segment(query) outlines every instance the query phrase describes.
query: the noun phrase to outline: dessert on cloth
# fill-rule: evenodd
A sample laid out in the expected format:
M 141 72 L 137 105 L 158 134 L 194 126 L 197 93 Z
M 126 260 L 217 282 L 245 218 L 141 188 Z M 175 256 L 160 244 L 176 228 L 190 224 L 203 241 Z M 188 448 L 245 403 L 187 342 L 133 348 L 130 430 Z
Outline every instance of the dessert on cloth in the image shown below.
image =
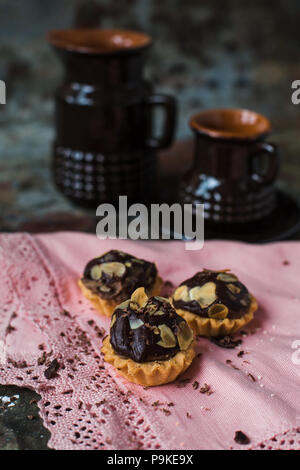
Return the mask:
M 102 352 L 106 361 L 110 363 L 128 380 L 141 385 L 150 386 L 160 385 L 173 381 L 189 367 L 195 355 L 193 340 L 193 333 L 185 320 L 178 315 L 167 299 L 157 296 L 147 297 L 144 288 L 138 288 L 127 301 L 116 307 L 112 317 L 110 328 L 110 335 L 105 338 L 103 342 Z
M 207 241 L 201 251 L 187 251 L 181 241 L 158 241 L 98 240 L 95 235 L 65 232 L 30 236 L 26 234 L 0 234 L 0 384 L 31 388 L 39 394 L 39 413 L 51 435 L 48 446 L 57 449 L 152 449 L 156 451 L 160 449 L 300 449 L 300 347 L 299 313 L 300 242 L 284 242 L 260 245 L 252 245 L 234 242 Z M 98 314 L 89 301 L 83 297 L 77 282 L 88 259 L 114 249 L 130 253 L 139 258 L 156 262 L 161 276 L 176 286 L 203 267 L 214 271 L 226 266 L 238 276 L 257 300 L 259 307 L 252 321 L 233 337 L 242 342 L 231 349 L 222 348 L 205 337 L 197 337 L 195 344 L 196 356 L 191 365 L 175 382 L 155 387 L 146 388 L 127 381 L 111 365 L 106 363 L 101 352 L 104 337 L 109 334 L 110 318 Z
M 257 310 L 257 303 L 254 297 L 249 292 L 245 285 L 240 282 L 236 275 L 230 272 L 230 270 L 216 271 L 204 269 L 182 283 L 175 291 L 172 297 L 172 303 L 178 314 L 185 319 L 196 334 L 207 336 L 222 336 L 234 333 L 239 330 L 252 320 L 254 312 Z
M 145 287 L 151 295 L 159 295 L 162 284 L 162 280 L 158 275 L 155 264 L 135 257 L 127 253 L 116 250 L 111 250 L 101 256 L 93 259 L 86 265 L 83 276 L 79 281 L 79 285 L 83 293 L 93 304 L 98 311 L 107 316 L 111 316 L 116 306 L 122 302 L 128 299 L 135 289 L 139 287 Z

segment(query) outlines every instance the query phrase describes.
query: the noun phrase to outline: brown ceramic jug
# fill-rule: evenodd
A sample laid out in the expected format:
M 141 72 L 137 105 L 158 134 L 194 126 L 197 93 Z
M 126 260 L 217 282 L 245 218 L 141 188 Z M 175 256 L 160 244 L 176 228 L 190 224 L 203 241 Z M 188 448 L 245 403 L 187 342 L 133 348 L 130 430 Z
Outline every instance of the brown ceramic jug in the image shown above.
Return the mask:
M 167 147 L 172 141 L 175 124 L 176 107 L 174 98 L 164 95 L 153 94 L 151 84 L 143 78 L 143 72 L 146 54 L 152 39 L 145 34 L 133 31 L 89 29 L 77 29 L 73 30 L 56 30 L 48 33 L 48 40 L 55 49 L 62 61 L 65 69 L 65 80 L 57 90 L 55 120 L 56 130 L 53 165 L 54 179 L 59 189 L 72 201 L 93 207 L 103 202 L 117 203 L 119 195 L 127 195 L 129 202 L 144 202 L 153 199 L 155 190 L 156 168 L 156 150 Z M 164 121 L 162 133 L 159 137 L 153 136 L 153 109 L 160 106 L 164 111 Z
M 272 144 L 264 142 L 265 137 L 270 133 L 271 127 L 269 120 L 265 117 L 252 111 L 237 109 L 220 109 L 204 111 L 193 116 L 190 121 L 190 126 L 195 134 L 195 153 L 192 167 L 181 181 L 179 189 L 179 200 L 183 203 L 204 204 L 205 220 L 215 223 L 244 223 L 260 220 L 272 212 L 276 204 L 276 194 L 273 184 L 278 172 L 278 159 L 276 147 Z M 267 161 L 263 162 L 265 156 Z

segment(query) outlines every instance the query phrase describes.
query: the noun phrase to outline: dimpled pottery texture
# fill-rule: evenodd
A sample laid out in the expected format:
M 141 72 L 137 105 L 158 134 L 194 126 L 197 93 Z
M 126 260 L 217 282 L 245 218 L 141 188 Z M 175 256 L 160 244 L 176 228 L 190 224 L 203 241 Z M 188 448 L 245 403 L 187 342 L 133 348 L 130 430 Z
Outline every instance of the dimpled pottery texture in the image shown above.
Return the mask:
M 175 123 L 175 102 L 173 98 L 163 95 L 152 95 L 151 84 L 143 79 L 143 69 L 147 50 L 151 43 L 151 38 L 143 33 L 119 30 L 79 30 L 50 31 L 47 38 L 57 52 L 65 67 L 65 80 L 56 92 L 56 111 L 55 115 L 56 133 L 53 158 L 53 169 L 55 182 L 63 194 L 75 202 L 92 207 L 102 202 L 116 202 L 120 194 L 127 195 L 130 201 L 146 201 L 151 199 L 156 175 L 156 149 L 167 147 L 172 140 Z M 165 122 L 161 137 L 157 138 L 152 136 L 152 112 L 155 105 L 165 110 Z
M 195 154 L 193 166 L 184 177 L 179 188 L 179 198 L 182 203 L 204 204 L 205 218 L 208 222 L 219 223 L 245 223 L 263 219 L 272 212 L 276 205 L 276 196 L 273 184 L 278 171 L 278 162 L 276 146 L 262 141 L 270 131 L 271 125 L 267 118 L 252 111 L 235 109 L 207 110 L 192 117 L 190 121 L 190 125 L 195 134 Z M 267 167 L 265 170 L 261 169 L 261 158 L 263 154 L 268 157 Z

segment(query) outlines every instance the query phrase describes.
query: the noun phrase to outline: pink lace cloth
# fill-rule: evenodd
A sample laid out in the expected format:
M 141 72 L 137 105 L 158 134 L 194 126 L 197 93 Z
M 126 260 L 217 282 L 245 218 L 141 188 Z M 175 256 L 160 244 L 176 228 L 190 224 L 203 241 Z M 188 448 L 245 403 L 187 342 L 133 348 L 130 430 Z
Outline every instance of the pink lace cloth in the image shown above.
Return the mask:
M 0 235 L 0 383 L 30 387 L 41 395 L 39 405 L 44 424 L 51 432 L 50 447 L 58 449 L 252 449 L 300 449 L 300 356 L 295 348 L 300 345 L 299 309 L 300 305 L 300 243 L 293 242 L 254 246 L 230 242 L 207 242 L 201 251 L 185 251 L 183 242 L 134 242 L 121 240 L 101 241 L 94 236 L 76 233 L 59 233 L 48 235 L 30 236 L 26 234 Z M 109 319 L 98 314 L 82 296 L 76 282 L 87 261 L 111 248 L 117 248 L 156 262 L 162 277 L 175 285 L 204 267 L 215 269 L 232 268 L 256 297 L 260 306 L 254 320 L 241 336 L 242 343 L 234 349 L 223 349 L 203 337 L 197 340 L 197 353 L 201 353 L 181 379 L 172 384 L 148 389 L 131 384 L 117 374 L 113 367 L 103 362 L 100 350 L 102 339 L 109 329 Z M 44 372 L 55 358 L 60 366 L 55 377 L 46 379 Z M 250 438 L 250 444 L 241 446 L 233 438 L 239 429 Z

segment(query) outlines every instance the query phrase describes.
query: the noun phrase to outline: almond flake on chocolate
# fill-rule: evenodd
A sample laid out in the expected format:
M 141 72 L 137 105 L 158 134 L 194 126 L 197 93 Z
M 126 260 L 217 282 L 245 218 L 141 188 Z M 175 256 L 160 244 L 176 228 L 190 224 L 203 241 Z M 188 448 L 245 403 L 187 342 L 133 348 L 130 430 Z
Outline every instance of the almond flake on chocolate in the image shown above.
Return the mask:
M 201 286 L 202 287 L 197 286 L 193 288 L 189 291 L 190 297 L 193 300 L 195 300 L 200 304 L 201 308 L 206 308 L 210 305 L 217 299 L 216 292 L 216 284 L 212 282 L 208 282 Z
M 176 346 L 176 339 L 172 331 L 167 325 L 163 324 L 162 325 L 158 325 L 158 328 L 160 332 L 161 338 L 161 339 L 157 344 L 165 348 L 172 348 Z
M 236 282 L 238 279 L 234 274 L 222 272 L 217 275 L 217 279 L 224 282 Z
M 190 301 L 189 291 L 187 286 L 183 285 L 181 286 L 179 286 L 175 291 L 174 296 L 173 296 L 175 301 L 180 300 L 187 302 Z

